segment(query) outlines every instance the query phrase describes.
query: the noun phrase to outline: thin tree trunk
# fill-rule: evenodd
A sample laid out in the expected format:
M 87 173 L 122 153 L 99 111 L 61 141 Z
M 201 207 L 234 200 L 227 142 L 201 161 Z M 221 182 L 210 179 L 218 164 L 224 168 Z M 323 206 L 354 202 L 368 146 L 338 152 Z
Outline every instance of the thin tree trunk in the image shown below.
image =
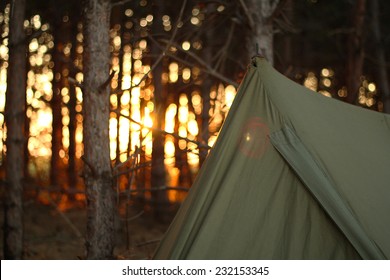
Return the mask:
M 354 104 L 358 101 L 357 100 L 359 89 L 361 82 L 360 78 L 361 78 L 363 72 L 364 56 L 364 27 L 366 8 L 366 0 L 357 0 L 353 11 L 352 20 L 352 29 L 353 29 L 348 38 L 348 47 L 347 67 L 346 71 L 347 77 L 346 76 L 347 86 L 347 93 L 346 102 Z
M 294 56 L 294 50 L 293 37 L 291 33 L 291 32 L 286 30 L 285 33 L 282 38 L 283 42 L 282 56 L 282 60 L 281 64 L 284 70 L 284 73 L 287 74 L 291 71 L 294 64 L 293 60 Z M 290 21 L 293 21 L 294 15 L 294 4 L 295 4 L 293 0 L 286 0 L 285 3 L 284 7 L 285 13 L 286 18 Z
M 61 164 L 60 151 L 62 147 L 62 118 L 61 107 L 62 101 L 61 92 L 63 77 L 62 79 L 63 59 L 63 53 L 64 43 L 63 38 L 64 28 L 64 24 L 62 20 L 58 20 L 55 25 L 54 34 L 55 47 L 53 50 L 54 72 L 53 95 L 50 103 L 52 111 L 52 138 L 51 142 L 52 148 L 52 153 L 50 167 L 50 182 L 52 186 L 57 186 L 59 182 L 58 173 Z M 61 18 L 60 14 L 56 14 L 57 18 Z
M 373 38 L 376 56 L 378 63 L 377 67 L 379 90 L 380 94 L 383 104 L 383 111 L 390 114 L 390 91 L 388 82 L 387 63 L 385 53 L 382 42 L 382 38 L 379 20 L 379 4 L 378 0 L 372 0 L 370 2 Z
M 12 1 L 10 22 L 9 55 L 9 64 L 7 80 L 6 102 L 5 113 L 7 129 L 7 137 L 6 142 L 7 148 L 6 163 L 6 179 L 7 185 L 5 191 L 5 198 L 4 205 L 5 209 L 4 232 L 4 257 L 7 259 L 21 259 L 23 256 L 23 204 L 24 150 L 26 137 L 25 132 L 25 110 L 26 76 L 26 46 L 24 29 L 23 25 L 24 21 L 26 0 L 16 0 Z
M 119 70 L 117 76 L 117 84 L 116 88 L 112 88 L 113 91 L 117 90 L 121 90 L 121 87 L 123 75 L 123 45 L 124 47 L 123 31 L 125 27 L 124 15 L 122 6 L 114 6 L 111 12 L 111 23 L 112 29 L 116 29 L 118 24 L 121 27 L 117 34 L 121 37 L 121 44 L 119 49 L 112 54 L 112 58 L 118 57 L 119 63 L 118 61 Z M 115 164 L 120 164 L 120 140 L 121 142 L 120 135 L 120 121 L 122 117 L 118 113 L 116 117 L 117 119 L 117 125 L 116 130 L 117 128 L 116 143 L 116 151 Z M 122 107 L 121 100 L 123 93 L 119 93 L 121 94 L 117 94 L 117 107 L 113 109 L 117 109 L 119 113 Z
M 210 134 L 209 130 L 210 114 L 211 105 L 210 104 L 210 94 L 213 83 L 213 78 L 212 80 L 210 76 L 206 76 L 205 80 L 203 81 L 202 88 L 202 102 L 201 123 L 200 138 L 201 138 L 200 142 L 206 144 L 204 145 L 208 145 Z M 202 166 L 207 157 L 208 153 L 208 149 L 206 148 L 200 148 L 199 151 L 199 168 Z
M 75 191 L 77 186 L 76 155 L 76 129 L 77 125 L 76 114 L 76 105 L 77 101 L 76 94 L 76 89 L 74 85 L 69 85 L 69 100 L 68 104 L 69 114 L 69 139 L 68 158 L 69 156 L 68 165 L 68 170 L 67 168 L 68 176 L 69 189 L 71 194 L 69 199 L 74 200 L 74 196 L 72 191 Z M 69 72 L 72 78 L 76 77 L 77 70 L 74 64 L 74 62 L 77 57 L 77 45 L 78 43 L 76 39 L 77 32 L 77 17 L 72 17 L 69 28 L 70 28 L 69 33 L 71 36 L 70 40 L 72 44 L 71 52 L 70 57 L 68 64 Z
M 114 236 L 115 198 L 112 183 L 112 174 L 110 161 L 109 142 L 109 71 L 110 60 L 109 41 L 110 15 L 110 0 L 85 0 L 84 11 L 84 54 L 83 58 L 84 84 L 84 131 L 84 178 L 86 187 L 87 203 L 87 227 L 86 246 L 88 259 L 108 259 L 113 258 Z
M 211 107 L 210 100 L 210 94 L 214 79 L 206 73 L 202 73 L 204 74 L 203 81 L 201 89 L 202 91 L 202 111 L 201 115 L 200 128 L 199 132 L 200 142 L 208 145 L 209 140 L 210 136 L 209 126 L 210 122 L 210 111 Z M 205 61 L 211 62 L 213 57 L 214 47 L 212 43 L 215 35 L 216 35 L 214 30 L 212 26 L 205 31 L 204 38 L 205 42 L 207 42 L 207 48 L 204 48 L 202 54 L 204 62 Z M 199 148 L 199 170 L 203 164 L 206 159 L 209 152 L 207 148 Z M 210 4 L 208 7 L 212 10 L 216 10 L 216 4 Z
M 201 87 L 202 93 L 202 104 L 201 121 L 200 137 L 200 141 L 206 145 L 208 145 L 209 137 L 209 131 L 210 111 L 211 107 L 210 100 L 210 95 L 211 89 L 213 85 L 213 80 L 210 76 L 205 73 L 202 74 L 204 75 L 203 82 Z M 212 61 L 212 57 L 213 53 L 212 44 L 208 48 L 204 48 L 203 53 L 203 57 L 204 61 Z M 204 148 L 199 148 L 199 167 L 202 166 L 208 154 L 208 149 Z M 211 28 L 205 32 L 205 42 L 213 42 L 214 33 L 212 28 Z
M 258 55 L 264 56 L 269 62 L 269 63 L 273 64 L 273 25 L 272 16 L 280 0 L 239 0 L 247 17 L 249 26 L 250 33 L 248 34 L 247 39 L 246 45 L 249 58 Z
M 166 108 L 165 103 L 165 86 L 162 81 L 163 67 L 163 60 L 155 68 L 153 71 L 154 96 L 155 104 L 155 113 L 154 126 L 158 129 L 153 131 L 152 165 L 151 168 L 151 187 L 156 188 L 165 186 L 166 182 L 164 159 L 164 145 L 165 139 L 164 135 L 160 132 L 163 128 Z M 155 217 L 158 219 L 163 219 L 163 206 L 168 202 L 166 190 L 161 190 L 152 192 L 152 200 L 155 205 Z M 162 18 L 163 14 L 163 4 L 155 4 L 154 23 L 154 32 L 157 36 L 163 32 Z M 153 44 L 151 50 L 154 57 L 158 57 L 161 51 L 159 47 Z

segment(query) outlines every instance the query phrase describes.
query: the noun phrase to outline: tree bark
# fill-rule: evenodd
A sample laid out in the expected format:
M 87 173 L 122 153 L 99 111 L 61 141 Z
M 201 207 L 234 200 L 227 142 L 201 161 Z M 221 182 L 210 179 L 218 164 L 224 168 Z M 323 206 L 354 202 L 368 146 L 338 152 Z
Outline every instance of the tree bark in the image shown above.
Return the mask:
M 246 14 L 249 26 L 249 33 L 247 37 L 246 44 L 248 55 L 248 60 L 255 55 L 259 55 L 263 56 L 267 59 L 269 63 L 273 64 L 273 34 L 274 36 L 273 27 L 272 16 L 280 0 L 248 0 L 244 2 L 244 0 L 239 0 Z
M 113 259 L 115 205 L 109 147 L 109 82 L 110 57 L 109 44 L 110 12 L 110 0 L 84 0 L 84 51 L 83 55 L 84 89 L 83 95 L 84 113 L 84 178 L 86 187 L 87 205 L 87 234 L 86 239 L 87 259 Z
M 5 117 L 7 129 L 7 136 L 6 143 L 7 147 L 6 162 L 6 181 L 5 198 L 4 205 L 5 209 L 4 232 L 4 257 L 7 259 L 21 259 L 23 256 L 23 188 L 24 166 L 24 152 L 26 138 L 25 131 L 25 107 L 26 85 L 26 45 L 24 29 L 23 25 L 24 21 L 26 4 L 25 0 L 14 0 L 11 7 L 9 50 L 9 66 L 8 70 L 6 98 Z
M 348 49 L 347 66 L 346 73 L 347 89 L 348 95 L 347 93 L 346 102 L 354 104 L 358 101 L 357 100 L 359 89 L 361 82 L 360 78 L 361 78 L 363 72 L 364 56 L 364 28 L 366 9 L 366 0 L 358 0 L 355 4 L 352 17 L 352 31 L 348 37 L 348 43 L 347 47 Z
M 382 100 L 383 104 L 383 111 L 386 113 L 390 113 L 390 91 L 388 82 L 387 63 L 386 57 L 384 49 L 382 42 L 382 38 L 380 25 L 379 20 L 379 5 L 378 0 L 371 0 L 370 3 L 371 14 L 373 43 L 374 43 L 376 57 L 378 65 L 376 66 L 378 77 L 378 81 L 380 96 Z

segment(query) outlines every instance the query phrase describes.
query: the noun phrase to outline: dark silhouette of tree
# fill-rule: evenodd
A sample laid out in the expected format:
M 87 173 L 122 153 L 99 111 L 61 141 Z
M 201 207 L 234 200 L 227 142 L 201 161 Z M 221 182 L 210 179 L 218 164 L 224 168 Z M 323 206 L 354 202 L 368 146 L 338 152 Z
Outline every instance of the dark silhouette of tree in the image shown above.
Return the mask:
M 166 184 L 164 157 L 165 155 L 164 150 L 165 136 L 161 131 L 164 127 L 164 122 L 166 107 L 166 101 L 167 87 L 162 78 L 164 71 L 164 59 L 159 58 L 161 51 L 158 45 L 152 44 L 151 49 L 151 53 L 157 62 L 153 70 L 153 80 L 154 90 L 153 94 L 155 103 L 155 110 L 154 127 L 158 128 L 152 132 L 153 138 L 152 156 L 151 177 L 151 187 L 157 189 L 165 186 Z M 164 206 L 168 201 L 166 191 L 162 189 L 163 190 L 156 190 L 152 192 L 152 199 L 155 210 L 155 215 L 157 219 L 162 219 Z M 164 32 L 162 21 L 162 18 L 164 14 L 164 5 L 161 1 L 158 6 L 155 2 L 153 6 L 154 19 L 153 30 L 152 29 L 154 36 L 161 36 Z M 162 60 L 159 62 L 156 60 L 158 59 Z
M 62 118 L 61 107 L 62 100 L 61 96 L 62 80 L 62 72 L 64 64 L 63 57 L 63 49 L 66 43 L 62 40 L 63 34 L 63 30 L 62 17 L 63 16 L 59 15 L 54 18 L 59 19 L 53 31 L 54 35 L 54 47 L 52 53 L 54 64 L 54 68 L 53 95 L 51 101 L 50 100 L 52 111 L 52 138 L 51 142 L 52 146 L 52 152 L 50 168 L 50 182 L 52 186 L 57 186 L 59 182 L 58 173 L 60 166 L 60 151 L 62 148 Z
M 380 20 L 380 4 L 378 0 L 373 0 L 369 2 L 370 16 L 371 14 L 372 35 L 374 48 L 374 52 L 376 55 L 378 84 L 380 89 L 381 97 L 383 104 L 383 111 L 390 114 L 390 91 L 389 86 L 386 55 L 384 46 L 383 41 L 383 37 L 381 29 Z
M 58 176 L 59 170 L 63 167 L 62 160 L 60 156 L 60 152 L 63 148 L 62 141 L 63 135 L 62 131 L 63 127 L 62 120 L 62 100 L 61 89 L 64 87 L 68 77 L 63 73 L 68 73 L 67 69 L 68 69 L 64 52 L 64 50 L 69 42 L 69 19 L 65 16 L 64 11 L 56 8 L 54 3 L 50 2 L 50 7 L 55 16 L 51 23 L 54 37 L 54 47 L 52 51 L 52 55 L 54 64 L 54 68 L 53 95 L 50 103 L 52 110 L 52 152 L 50 168 L 50 182 L 52 186 L 58 187 L 63 180 Z M 63 183 L 61 187 L 65 187 Z
M 111 0 L 85 0 L 84 5 L 84 49 L 83 58 L 84 86 L 83 90 L 84 136 L 84 178 L 86 187 L 87 203 L 87 230 L 86 243 L 88 259 L 109 259 L 113 257 L 114 239 L 114 220 L 116 212 L 113 187 L 109 148 L 109 119 L 110 107 L 109 98 L 110 90 L 109 85 L 111 78 L 109 74 L 110 64 L 110 41 L 109 36 Z
M 26 42 L 23 24 L 25 15 L 25 0 L 16 0 L 12 2 L 11 9 L 9 47 L 9 66 L 8 70 L 6 100 L 5 117 L 7 128 L 7 136 L 6 143 L 7 147 L 6 162 L 6 179 L 5 198 L 4 205 L 5 209 L 4 240 L 4 257 L 7 259 L 21 259 L 23 256 L 23 189 L 24 167 L 24 152 L 26 137 L 24 129 L 25 123 L 26 73 Z
M 68 126 L 69 130 L 69 137 L 68 160 L 68 179 L 69 189 L 71 193 L 70 195 L 71 200 L 74 200 L 74 194 L 71 194 L 76 190 L 77 184 L 76 155 L 76 129 L 77 125 L 76 114 L 77 116 L 76 107 L 77 103 L 76 92 L 76 87 L 72 84 L 70 84 L 68 78 L 67 84 L 69 91 L 69 100 L 67 105 L 69 112 L 69 122 Z M 68 59 L 68 63 L 69 77 L 73 78 L 76 77 L 77 71 L 78 69 L 74 63 L 78 57 L 77 48 L 78 43 L 76 38 L 78 30 L 77 29 L 77 25 L 80 18 L 71 12 L 69 18 L 70 16 L 68 31 L 70 35 L 69 41 L 71 44 L 71 50 L 70 55 Z
M 112 7 L 111 16 L 111 30 L 112 34 L 116 34 L 121 38 L 121 42 L 119 48 L 114 48 L 112 55 L 112 59 L 117 59 L 118 61 L 117 72 L 112 80 L 116 80 L 115 86 L 116 87 L 112 86 L 112 92 L 118 92 L 116 100 L 117 105 L 113 109 L 117 111 L 116 115 L 117 123 L 116 147 L 116 151 L 115 164 L 119 164 L 121 162 L 120 159 L 120 119 L 121 121 L 120 111 L 122 106 L 121 99 L 123 92 L 121 92 L 121 87 L 123 76 L 123 48 L 124 44 L 123 35 L 123 31 L 125 28 L 125 23 L 124 19 L 125 17 L 122 5 L 117 5 Z M 111 35 L 112 39 L 115 37 Z
M 361 82 L 361 77 L 363 74 L 364 59 L 365 51 L 364 47 L 365 35 L 366 0 L 356 0 L 352 12 L 352 18 L 351 31 L 348 37 L 348 52 L 346 72 L 347 89 L 348 93 L 346 99 L 347 103 L 356 103 L 357 101 L 358 93 Z

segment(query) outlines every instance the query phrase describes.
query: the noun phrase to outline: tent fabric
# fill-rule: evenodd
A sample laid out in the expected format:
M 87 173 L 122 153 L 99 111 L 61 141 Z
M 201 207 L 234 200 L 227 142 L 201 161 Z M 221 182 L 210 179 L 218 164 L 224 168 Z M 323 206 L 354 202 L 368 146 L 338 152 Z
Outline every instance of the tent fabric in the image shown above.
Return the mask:
M 382 253 L 367 235 L 349 207 L 333 188 L 334 184 L 331 180 L 318 165 L 292 130 L 287 127 L 271 136 L 272 142 L 276 148 L 283 156 L 297 173 L 313 195 L 326 210 L 329 215 L 336 223 L 354 246 L 360 255 L 366 259 L 383 259 L 384 255 Z
M 154 258 L 159 259 L 389 259 L 390 253 L 390 116 L 354 106 L 320 95 L 290 80 L 279 73 L 263 58 L 255 57 L 241 85 L 216 142 L 200 171 L 190 191 L 157 249 Z

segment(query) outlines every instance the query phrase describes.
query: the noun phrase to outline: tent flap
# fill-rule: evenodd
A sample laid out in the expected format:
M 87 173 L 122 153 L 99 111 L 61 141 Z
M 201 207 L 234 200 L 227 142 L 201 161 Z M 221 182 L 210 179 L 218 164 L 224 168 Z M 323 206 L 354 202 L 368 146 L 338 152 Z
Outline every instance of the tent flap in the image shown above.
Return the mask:
M 280 130 L 275 132 L 270 135 L 271 141 L 273 145 L 297 174 L 304 184 L 315 197 L 327 213 L 334 221 L 363 259 L 386 259 L 382 252 L 368 236 L 356 218 L 348 205 L 335 189 L 334 183 L 320 163 L 316 161 L 292 129 L 286 125 Z

